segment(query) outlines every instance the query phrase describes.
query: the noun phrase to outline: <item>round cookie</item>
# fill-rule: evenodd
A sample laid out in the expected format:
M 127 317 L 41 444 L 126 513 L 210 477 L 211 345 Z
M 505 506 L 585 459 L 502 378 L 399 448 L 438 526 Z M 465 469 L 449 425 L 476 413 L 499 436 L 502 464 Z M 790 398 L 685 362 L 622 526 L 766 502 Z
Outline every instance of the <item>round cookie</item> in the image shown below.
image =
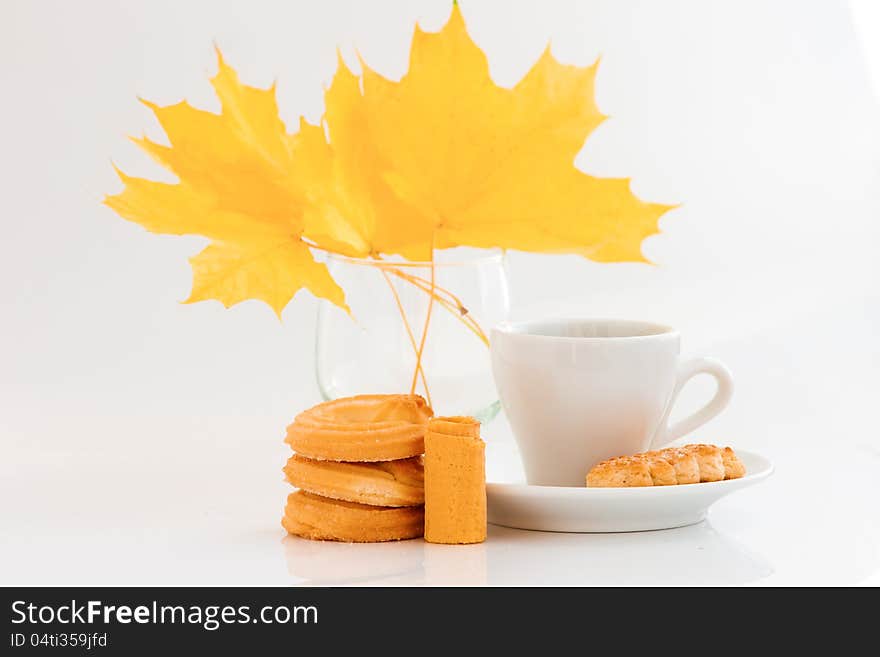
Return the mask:
M 309 458 L 320 460 L 358 462 L 390 461 L 412 457 L 423 453 L 425 427 L 434 413 L 422 397 L 417 395 L 396 394 L 392 395 L 363 395 L 324 402 L 298 415 L 287 431 L 286 442 L 297 452 Z
M 320 496 L 369 505 L 391 507 L 417 506 L 424 504 L 424 471 L 421 456 L 392 461 L 353 463 L 314 460 L 295 453 L 283 468 L 288 482 L 299 488 Z
M 424 536 L 424 507 L 376 507 L 322 497 L 303 491 L 297 491 L 289 495 L 281 525 L 290 533 L 309 539 L 351 542 L 378 542 L 407 539 Z

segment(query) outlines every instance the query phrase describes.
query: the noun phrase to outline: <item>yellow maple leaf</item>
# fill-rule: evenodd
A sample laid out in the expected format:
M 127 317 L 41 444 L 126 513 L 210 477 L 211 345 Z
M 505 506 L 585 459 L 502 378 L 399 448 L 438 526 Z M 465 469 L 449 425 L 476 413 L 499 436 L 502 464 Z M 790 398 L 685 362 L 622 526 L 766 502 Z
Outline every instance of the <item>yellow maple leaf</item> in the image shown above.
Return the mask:
M 192 292 L 186 303 L 215 298 L 228 307 L 249 298 L 263 300 L 279 314 L 298 290 L 304 288 L 347 309 L 342 290 L 331 277 L 324 264 L 316 262 L 303 235 L 303 196 L 301 188 L 293 182 L 293 144 L 278 114 L 274 88 L 260 89 L 241 84 L 235 71 L 225 63 L 218 50 L 218 74 L 210 80 L 221 103 L 221 114 L 199 110 L 183 102 L 162 108 L 147 101 L 170 141 L 169 147 L 144 138 L 133 140 L 180 179 L 173 185 L 119 174 L 126 188 L 119 194 L 108 196 L 104 202 L 122 216 L 156 233 L 203 235 L 214 241 L 191 260 L 194 276 Z
M 326 121 L 333 155 L 346 175 L 335 178 L 347 182 L 346 215 L 369 217 L 360 233 L 379 250 L 430 259 L 432 249 L 458 246 L 491 247 L 553 253 L 577 253 L 598 261 L 642 261 L 641 240 L 658 231 L 658 218 L 673 206 L 643 202 L 631 193 L 628 180 L 599 178 L 580 172 L 573 162 L 588 136 L 605 118 L 595 105 L 593 89 L 597 65 L 582 67 L 560 64 L 548 49 L 520 82 L 510 89 L 498 86 L 491 80 L 486 56 L 469 37 L 457 3 L 447 24 L 437 34 L 415 29 L 408 71 L 400 81 L 387 80 L 361 60 L 363 92 L 342 61 L 326 96 Z
M 301 120 L 297 132 L 289 135 L 279 117 L 274 88 L 261 89 L 244 85 L 218 52 L 218 72 L 211 81 L 222 107 L 219 115 L 183 103 L 162 107 L 148 102 L 169 139 L 168 147 L 145 138 L 133 140 L 179 178 L 170 184 L 119 174 L 126 188 L 105 202 L 122 216 L 158 233 L 204 235 L 213 242 L 192 260 L 195 281 L 188 302 L 216 298 L 228 306 L 249 298 L 262 299 L 279 314 L 299 289 L 306 288 L 346 309 L 344 295 L 324 265 L 313 259 L 312 248 L 361 258 L 397 254 L 411 260 L 432 261 L 434 249 L 459 246 L 490 247 L 549 253 L 576 253 L 598 261 L 645 261 L 640 249 L 644 238 L 658 231 L 659 217 L 673 206 L 643 202 L 630 191 L 628 179 L 597 178 L 576 169 L 573 161 L 590 134 L 605 118 L 593 102 L 596 66 L 580 67 L 558 63 L 548 48 L 522 80 L 510 89 L 498 86 L 491 80 L 486 56 L 469 37 L 457 3 L 447 24 L 437 33 L 414 31 L 408 71 L 400 81 L 388 80 L 361 61 L 362 75 L 355 75 L 342 60 L 325 95 L 325 113 L 319 126 Z
M 382 157 L 386 146 L 380 141 L 370 138 L 370 118 L 359 80 L 339 55 L 337 72 L 326 92 L 324 120 L 329 138 L 328 144 L 323 128 L 301 121 L 299 134 L 293 136 L 296 179 L 310 201 L 305 211 L 305 233 L 311 240 L 347 254 L 362 257 L 383 254 L 399 254 L 410 260 L 427 261 L 432 259 L 432 225 L 424 219 L 419 208 L 405 203 L 383 179 L 389 163 Z

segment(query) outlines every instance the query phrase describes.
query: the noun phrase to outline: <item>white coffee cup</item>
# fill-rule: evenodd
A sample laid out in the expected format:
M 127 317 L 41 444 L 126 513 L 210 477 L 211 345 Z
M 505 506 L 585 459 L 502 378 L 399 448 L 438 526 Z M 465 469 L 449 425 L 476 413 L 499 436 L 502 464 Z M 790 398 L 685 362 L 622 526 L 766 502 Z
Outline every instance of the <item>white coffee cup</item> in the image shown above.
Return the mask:
M 565 319 L 503 324 L 493 329 L 491 337 L 491 357 L 495 383 L 518 444 L 528 484 L 558 486 L 584 486 L 587 470 L 603 459 L 658 448 L 695 430 L 721 412 L 732 397 L 733 381 L 730 372 L 718 361 L 707 358 L 679 359 L 680 334 L 670 327 L 643 321 L 592 319 Z M 668 418 L 679 392 L 687 381 L 701 372 L 715 376 L 718 388 L 713 398 L 701 409 L 669 427 Z

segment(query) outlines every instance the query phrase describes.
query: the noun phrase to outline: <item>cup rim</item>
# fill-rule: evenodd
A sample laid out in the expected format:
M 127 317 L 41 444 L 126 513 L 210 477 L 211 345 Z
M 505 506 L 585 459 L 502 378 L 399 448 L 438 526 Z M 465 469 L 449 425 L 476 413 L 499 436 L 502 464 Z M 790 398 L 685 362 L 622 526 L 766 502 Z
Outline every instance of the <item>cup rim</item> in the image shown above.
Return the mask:
M 491 333 L 520 336 L 525 338 L 543 341 L 572 342 L 615 342 L 642 341 L 666 337 L 677 337 L 680 331 L 666 324 L 649 320 L 601 317 L 597 318 L 583 317 L 564 317 L 560 318 L 547 318 L 518 321 L 505 321 L 493 327 Z M 553 335 L 531 332 L 536 325 L 559 324 L 611 324 L 628 325 L 634 327 L 648 327 L 651 333 L 632 335 L 590 336 L 575 336 Z

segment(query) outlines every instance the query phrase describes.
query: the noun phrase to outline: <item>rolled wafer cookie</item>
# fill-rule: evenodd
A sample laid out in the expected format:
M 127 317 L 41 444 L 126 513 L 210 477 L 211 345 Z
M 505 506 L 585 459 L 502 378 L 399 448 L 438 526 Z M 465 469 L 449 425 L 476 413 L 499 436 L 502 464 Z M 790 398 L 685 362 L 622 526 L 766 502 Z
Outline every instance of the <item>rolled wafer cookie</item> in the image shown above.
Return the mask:
M 422 507 L 378 507 L 322 497 L 301 490 L 289 494 L 281 524 L 291 534 L 311 539 L 350 542 L 380 542 L 415 538 L 423 535 L 424 525 L 424 512 Z
M 434 543 L 459 544 L 484 542 L 487 532 L 486 491 L 485 482 L 485 443 L 480 437 L 480 423 L 472 417 L 442 417 L 429 420 L 425 440 L 424 474 L 425 478 L 425 540 Z
M 284 469 L 287 480 L 294 486 L 317 495 L 369 505 L 392 507 L 417 506 L 424 504 L 424 471 L 421 457 L 390 461 L 363 463 L 349 463 L 309 459 L 295 453 L 288 461 Z

